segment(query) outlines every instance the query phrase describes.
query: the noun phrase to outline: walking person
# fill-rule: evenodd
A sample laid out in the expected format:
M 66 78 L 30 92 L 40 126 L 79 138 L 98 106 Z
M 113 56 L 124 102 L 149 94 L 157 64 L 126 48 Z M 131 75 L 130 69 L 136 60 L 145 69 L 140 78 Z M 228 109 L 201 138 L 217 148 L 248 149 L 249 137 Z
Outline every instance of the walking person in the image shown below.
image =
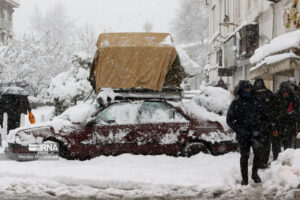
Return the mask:
M 279 154 L 281 150 L 280 145 L 281 141 L 285 149 L 294 147 L 295 138 L 296 134 L 296 123 L 299 116 L 299 100 L 297 96 L 291 87 L 289 83 L 285 81 L 281 83 L 278 91 L 275 95 L 276 107 L 274 110 L 276 111 L 275 120 L 278 132 L 274 132 L 272 139 L 272 145 L 274 145 L 273 154 L 275 160 L 277 159 Z
M 266 88 L 266 87 L 263 79 L 259 78 L 255 80 L 253 87 L 254 92 L 254 96 L 259 100 L 263 102 L 264 102 L 265 108 L 265 112 L 268 117 L 270 121 L 270 122 L 266 123 L 266 122 L 262 124 L 262 140 L 261 159 L 260 168 L 263 169 L 267 168 L 268 166 L 269 157 L 271 148 L 271 136 L 273 132 L 275 124 L 271 123 L 273 118 L 274 112 L 274 97 L 273 92 Z
M 260 139 L 261 141 L 262 128 L 264 123 L 267 119 L 264 108 L 264 103 L 256 98 L 253 94 L 253 86 L 249 81 L 245 80 L 241 80 L 235 88 L 234 92 L 235 100 L 231 104 L 227 114 L 227 124 L 235 131 L 237 140 L 239 145 L 241 155 L 240 160 L 240 166 L 241 170 L 242 180 L 241 185 L 248 185 L 248 161 L 250 154 L 250 148 L 252 147 L 254 155 L 252 171 L 252 176 L 251 176 L 255 183 L 260 183 L 261 181 L 258 172 L 260 161 L 260 154 L 262 145 Z

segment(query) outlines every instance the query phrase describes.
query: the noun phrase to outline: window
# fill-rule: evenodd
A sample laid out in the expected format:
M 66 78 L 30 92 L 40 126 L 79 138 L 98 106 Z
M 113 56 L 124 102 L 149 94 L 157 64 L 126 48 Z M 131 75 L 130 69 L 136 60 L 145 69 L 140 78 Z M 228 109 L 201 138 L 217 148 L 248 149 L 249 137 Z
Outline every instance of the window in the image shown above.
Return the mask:
M 187 122 L 187 121 L 184 116 L 181 115 L 175 108 L 168 104 L 164 102 L 144 102 L 141 109 L 141 113 L 139 118 L 139 122 L 142 123 L 154 123 L 183 122 Z
M 100 124 L 104 122 L 108 124 L 120 124 L 118 125 L 127 124 L 135 124 L 137 120 L 136 121 L 138 111 L 140 107 L 141 103 L 139 102 L 135 103 L 123 102 L 121 103 L 116 103 L 111 105 L 103 110 L 99 113 L 98 113 L 96 117 L 96 121 L 99 125 Z
M 218 49 L 220 50 L 217 50 L 216 55 L 216 61 L 219 67 L 220 66 L 221 68 L 223 61 L 222 49 Z
M 239 50 L 238 54 L 244 58 L 248 58 L 252 56 L 256 48 L 258 48 L 259 34 L 259 28 L 257 24 L 255 25 L 248 25 L 244 27 L 239 31 L 240 39 L 240 41 L 238 37 L 237 39 L 239 44 Z

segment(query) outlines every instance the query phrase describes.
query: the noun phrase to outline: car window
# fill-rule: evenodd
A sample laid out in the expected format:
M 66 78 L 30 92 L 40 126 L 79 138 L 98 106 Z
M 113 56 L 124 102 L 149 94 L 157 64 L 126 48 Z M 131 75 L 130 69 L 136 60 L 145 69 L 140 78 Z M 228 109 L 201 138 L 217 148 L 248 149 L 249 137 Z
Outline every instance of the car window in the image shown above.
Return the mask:
M 96 115 L 96 122 L 99 123 L 102 121 L 109 124 L 135 124 L 137 121 L 137 114 L 139 109 L 141 105 L 141 103 L 137 102 L 132 103 L 128 102 L 122 102 L 120 103 L 116 103 L 111 105 Z
M 186 118 L 179 113 L 174 107 L 164 102 L 144 102 L 142 105 L 141 112 L 139 118 L 139 123 L 148 123 L 175 122 L 187 122 Z

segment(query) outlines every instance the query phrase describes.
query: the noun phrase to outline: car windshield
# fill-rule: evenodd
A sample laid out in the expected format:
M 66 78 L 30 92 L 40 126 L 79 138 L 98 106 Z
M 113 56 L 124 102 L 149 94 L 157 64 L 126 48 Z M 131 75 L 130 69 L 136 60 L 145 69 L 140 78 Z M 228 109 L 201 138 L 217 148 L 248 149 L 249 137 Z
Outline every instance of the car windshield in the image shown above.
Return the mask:
M 141 106 L 141 102 L 136 102 L 132 103 L 128 102 L 122 102 L 118 103 L 115 103 L 106 108 L 96 115 L 96 122 L 99 123 L 102 121 L 109 124 L 115 123 L 116 124 L 133 124 L 137 123 L 137 115 L 138 111 Z
M 173 122 L 187 122 L 187 121 L 184 116 L 183 116 L 172 106 L 164 102 L 144 102 L 142 106 L 141 112 L 139 120 L 140 123 L 157 123 L 166 122 L 164 123 Z

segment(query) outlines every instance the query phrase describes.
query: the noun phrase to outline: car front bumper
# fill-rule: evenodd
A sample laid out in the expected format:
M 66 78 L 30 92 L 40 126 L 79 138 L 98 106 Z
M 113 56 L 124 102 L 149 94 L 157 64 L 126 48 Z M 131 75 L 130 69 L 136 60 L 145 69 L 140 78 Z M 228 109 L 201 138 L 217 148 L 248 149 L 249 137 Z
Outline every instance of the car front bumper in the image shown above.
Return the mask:
M 29 150 L 28 146 L 24 146 L 19 144 L 13 143 L 8 143 L 8 147 L 5 148 L 5 154 L 8 159 L 10 159 L 18 161 L 31 161 L 36 160 L 38 159 L 38 155 L 37 152 L 33 152 L 29 151 Z

